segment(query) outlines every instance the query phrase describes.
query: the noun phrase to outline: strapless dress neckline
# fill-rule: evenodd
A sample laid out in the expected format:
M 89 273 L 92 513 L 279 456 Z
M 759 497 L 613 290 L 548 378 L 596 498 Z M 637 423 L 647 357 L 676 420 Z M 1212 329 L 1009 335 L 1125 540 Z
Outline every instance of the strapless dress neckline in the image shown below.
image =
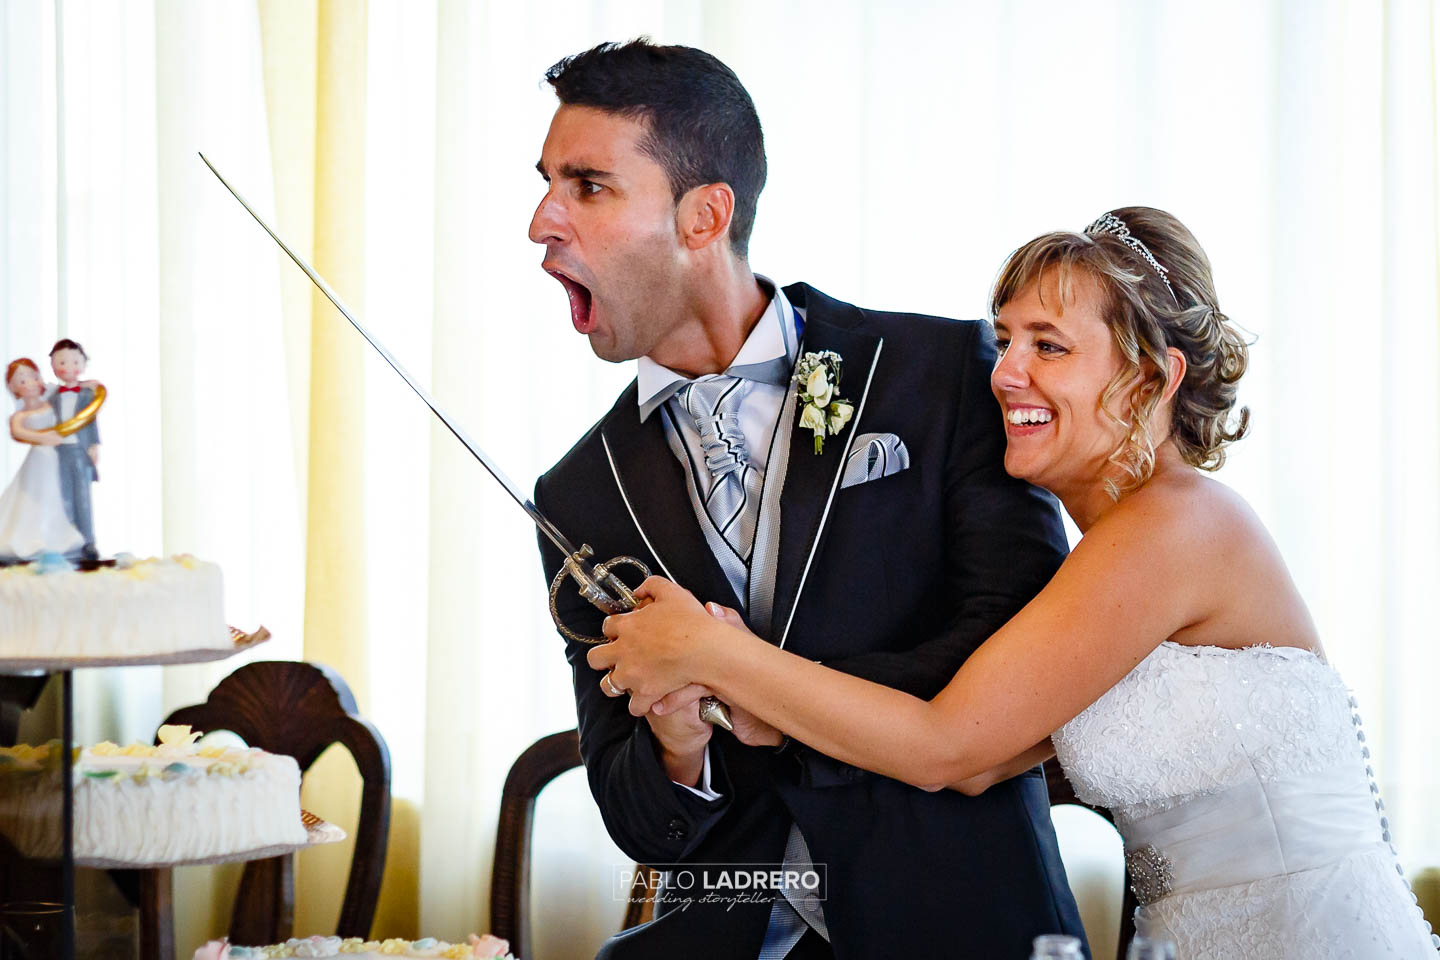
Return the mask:
M 1101 698 L 1053 734 L 1056 753 L 1079 798 L 1112 811 L 1123 838 L 1139 907 L 1136 917 L 1139 933 L 1175 940 L 1179 956 L 1233 960 L 1401 958 L 1435 960 L 1436 945 L 1403 878 L 1354 699 L 1331 664 L 1310 648 L 1261 644 L 1232 648 L 1165 641 Z

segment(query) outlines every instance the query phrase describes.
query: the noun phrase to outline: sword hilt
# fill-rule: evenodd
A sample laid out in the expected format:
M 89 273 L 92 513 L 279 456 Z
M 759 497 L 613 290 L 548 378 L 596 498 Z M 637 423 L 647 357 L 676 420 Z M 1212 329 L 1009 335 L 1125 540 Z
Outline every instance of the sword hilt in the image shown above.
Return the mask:
M 639 559 L 629 556 L 619 556 L 603 563 L 592 563 L 593 549 L 585 543 L 579 550 L 567 557 L 552 581 L 549 591 L 549 606 L 553 621 L 562 635 L 576 642 L 587 645 L 597 645 L 609 642 L 609 638 L 589 636 L 573 630 L 565 624 L 558 609 L 559 591 L 567 576 L 576 582 L 580 595 L 588 602 L 608 615 L 629 612 L 649 603 L 635 597 L 633 590 L 612 571 L 617 566 L 634 566 L 647 579 L 651 574 L 649 567 Z M 699 713 L 701 719 L 727 730 L 734 730 L 728 709 L 717 697 L 707 697 L 700 700 Z

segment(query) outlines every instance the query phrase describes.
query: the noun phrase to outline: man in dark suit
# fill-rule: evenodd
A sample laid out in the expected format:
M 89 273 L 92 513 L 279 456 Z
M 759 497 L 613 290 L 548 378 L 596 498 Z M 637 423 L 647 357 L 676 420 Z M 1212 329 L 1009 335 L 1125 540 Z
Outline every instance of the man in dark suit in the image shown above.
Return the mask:
M 79 555 L 84 560 L 97 560 L 99 555 L 95 544 L 90 484 L 98 479 L 98 463 L 100 444 L 97 421 L 93 419 L 75 433 L 66 437 L 56 449 L 59 463 L 61 493 L 68 518 L 85 539 Z M 55 343 L 50 354 L 53 371 L 60 382 L 49 400 L 60 424 L 88 406 L 95 396 L 93 387 L 80 381 L 89 358 L 79 342 L 66 338 Z
M 708 53 L 641 42 L 595 48 L 556 64 L 546 75 L 561 99 L 537 165 L 548 186 L 529 231 L 569 298 L 573 323 L 603 360 L 639 360 L 638 376 L 609 411 L 536 485 L 535 502 L 561 529 L 595 546 L 599 558 L 629 554 L 708 600 L 736 609 L 755 633 L 835 668 L 924 697 L 939 691 L 969 654 L 1045 584 L 1066 552 L 1057 506 L 1048 495 L 1003 473 L 1004 429 L 987 381 L 996 353 L 988 324 L 861 310 L 800 283 L 783 288 L 750 271 L 747 244 L 765 174 L 763 140 L 752 102 L 734 74 Z M 928 792 L 839 764 L 736 709 L 731 733 L 704 723 L 698 694 L 685 710 L 636 718 L 603 692 L 582 643 L 569 639 L 583 757 L 594 797 L 616 845 L 639 862 L 671 870 L 653 922 L 609 940 L 601 956 L 621 958 L 1022 957 L 1036 934 L 1083 933 L 1059 857 L 1039 768 L 971 797 L 949 790 Z M 818 433 L 799 421 L 795 365 L 827 350 L 838 358 L 840 375 Z M 572 630 L 598 636 L 602 615 L 571 590 L 563 590 L 559 610 Z M 782 869 L 824 877 L 819 890 L 754 888 L 753 877 Z M 545 575 L 554 577 L 564 558 L 542 538 Z

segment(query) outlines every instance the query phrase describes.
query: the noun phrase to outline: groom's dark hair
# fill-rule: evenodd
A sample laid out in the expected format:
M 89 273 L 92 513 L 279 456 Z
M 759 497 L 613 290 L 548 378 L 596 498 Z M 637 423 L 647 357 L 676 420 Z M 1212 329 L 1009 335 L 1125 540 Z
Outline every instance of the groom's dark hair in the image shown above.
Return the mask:
M 88 356 L 82 346 L 77 342 L 71 339 L 66 338 L 62 338 L 55 343 L 50 352 L 49 356 L 53 357 L 56 352 L 65 349 L 72 349 L 81 353 L 82 357 L 88 362 Z
M 628 118 L 643 120 L 649 128 L 639 147 L 665 170 L 676 202 L 693 187 L 722 181 L 730 186 L 736 198 L 729 231 L 731 247 L 736 256 L 746 259 L 759 196 L 765 183 L 767 169 L 761 125 L 752 100 L 734 72 L 711 54 L 691 47 L 654 45 L 646 36 L 624 43 L 604 43 L 555 63 L 544 75 L 564 105 L 593 107 Z

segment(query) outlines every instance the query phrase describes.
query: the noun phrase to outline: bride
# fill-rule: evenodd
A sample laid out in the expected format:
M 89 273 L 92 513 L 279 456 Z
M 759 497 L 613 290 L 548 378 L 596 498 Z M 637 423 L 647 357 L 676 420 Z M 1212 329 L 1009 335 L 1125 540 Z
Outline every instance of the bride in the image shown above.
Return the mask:
M 46 386 L 36 364 L 26 357 L 10 362 L 6 374 L 6 387 L 22 404 L 10 419 L 10 433 L 15 440 L 32 445 L 11 483 L 0 496 L 0 561 L 30 560 L 44 552 L 75 553 L 84 545 L 84 537 L 68 520 L 61 494 L 58 457 L 55 448 L 64 438 L 48 428 L 56 425 L 54 408 L 45 400 Z
M 1082 800 L 1111 808 L 1122 834 L 1138 900 L 1137 931 L 1175 941 L 1182 958 L 1436 958 L 1436 945 L 1401 874 L 1352 699 L 1322 651 L 1312 620 L 1270 536 L 1242 498 L 1200 472 L 1221 466 L 1226 444 L 1244 435 L 1249 410 L 1230 420 L 1248 348 L 1218 307 L 1208 259 L 1188 229 L 1163 211 L 1136 206 L 1107 213 L 1083 232 L 1039 236 L 1010 256 L 990 300 L 1000 356 L 991 378 L 1007 430 L 1006 471 L 1051 490 L 1084 535 L 1048 586 L 972 655 L 945 689 L 929 702 L 840 673 L 778 649 L 748 632 L 735 612 L 713 606 L 714 617 L 689 592 L 660 578 L 649 578 L 637 594 L 654 602 L 605 622 L 610 642 L 588 654 L 608 696 L 629 693 L 635 715 L 695 702 L 693 683 L 825 754 L 915 785 L 977 792 L 1056 754 Z

